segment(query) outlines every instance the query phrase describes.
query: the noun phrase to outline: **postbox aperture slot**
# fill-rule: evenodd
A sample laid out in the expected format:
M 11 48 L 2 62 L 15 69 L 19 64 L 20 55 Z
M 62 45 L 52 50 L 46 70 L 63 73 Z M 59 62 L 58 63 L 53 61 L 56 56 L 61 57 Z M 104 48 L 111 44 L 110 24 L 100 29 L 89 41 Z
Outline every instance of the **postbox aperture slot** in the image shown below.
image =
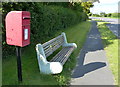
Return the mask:
M 30 19 L 29 15 L 28 17 L 23 17 L 23 19 Z

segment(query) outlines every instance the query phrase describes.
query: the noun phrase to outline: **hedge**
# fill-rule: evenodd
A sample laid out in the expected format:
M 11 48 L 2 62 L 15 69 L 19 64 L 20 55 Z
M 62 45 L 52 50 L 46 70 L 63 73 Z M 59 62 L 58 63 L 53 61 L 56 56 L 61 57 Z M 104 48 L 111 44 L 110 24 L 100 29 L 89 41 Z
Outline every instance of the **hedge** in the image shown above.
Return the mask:
M 69 8 L 67 8 L 60 6 L 52 6 L 44 5 L 41 3 L 36 2 L 36 3 L 31 2 L 30 4 L 30 2 L 26 3 L 18 2 L 20 3 L 12 3 L 8 2 L 10 3 L 3 3 L 3 9 L 2 7 L 3 15 L 3 23 L 2 27 L 3 31 L 2 36 L 3 34 L 3 55 L 5 54 L 9 55 L 13 53 L 14 53 L 15 47 L 13 46 L 9 46 L 6 44 L 5 37 L 6 39 L 5 34 L 4 20 L 6 15 L 9 11 L 17 10 L 21 11 L 22 10 L 26 11 L 30 11 L 31 15 L 31 43 L 34 44 L 38 43 L 42 43 L 49 39 L 50 39 L 50 37 L 54 36 L 55 32 L 56 32 L 61 29 L 64 29 L 71 26 L 76 24 L 82 21 L 85 21 L 87 19 L 87 15 L 83 12 L 81 12 L 75 11 Z
M 120 13 L 111 13 L 111 17 L 113 17 L 120 18 Z

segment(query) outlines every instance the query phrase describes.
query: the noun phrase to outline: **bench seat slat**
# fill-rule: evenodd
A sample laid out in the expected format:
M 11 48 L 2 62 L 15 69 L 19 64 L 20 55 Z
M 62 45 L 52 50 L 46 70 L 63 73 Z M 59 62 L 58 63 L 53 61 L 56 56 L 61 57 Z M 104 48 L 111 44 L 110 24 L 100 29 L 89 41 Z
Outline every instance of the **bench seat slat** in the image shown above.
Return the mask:
M 63 36 L 62 37 L 61 35 L 57 37 L 43 44 L 42 44 L 44 51 L 44 52 L 47 58 L 49 56 L 55 51 L 62 45 L 64 41 Z
M 45 51 L 46 58 L 47 57 L 50 55 L 62 45 L 55 45 L 55 46 L 50 48 L 46 50 Z
M 64 59 L 65 60 L 60 61 L 62 64 L 63 66 L 64 64 L 68 59 L 72 52 L 73 52 L 74 48 L 71 48 Z
M 69 48 L 66 53 L 65 55 L 64 53 L 63 57 L 62 55 L 59 62 L 61 62 L 64 66 L 64 64 L 67 60 L 74 49 L 75 48 Z
M 60 35 L 57 37 L 52 39 L 47 42 L 42 44 L 43 48 L 48 45 L 55 41 L 56 40 L 57 40 L 62 37 L 64 36 Z
M 64 47 L 57 55 L 56 53 L 56 57 L 55 55 L 52 60 L 49 61 L 53 62 L 61 62 L 63 65 L 65 63 L 70 55 L 74 49 L 74 47 Z
M 59 57 L 57 54 L 55 58 L 57 59 L 53 61 L 59 61 L 60 62 L 63 58 L 65 55 L 66 53 L 67 55 L 68 50 L 69 52 L 68 48 L 65 48 L 64 50 L 59 53 Z
M 62 55 L 64 55 L 65 51 L 66 48 L 63 48 L 60 52 L 53 57 L 52 60 L 49 61 L 58 61 L 59 57 Z M 57 56 L 57 57 L 56 58 L 56 56 Z
M 56 46 L 56 48 L 51 50 L 52 51 L 48 51 L 45 53 L 46 57 L 50 56 L 54 51 L 60 47 L 61 46 Z
M 63 38 L 62 37 L 58 39 L 57 39 L 52 42 L 47 42 L 47 43 L 42 45 L 44 49 L 46 49 L 50 47 L 50 46 L 56 44 L 57 43 L 61 44 L 59 43 L 63 43 Z

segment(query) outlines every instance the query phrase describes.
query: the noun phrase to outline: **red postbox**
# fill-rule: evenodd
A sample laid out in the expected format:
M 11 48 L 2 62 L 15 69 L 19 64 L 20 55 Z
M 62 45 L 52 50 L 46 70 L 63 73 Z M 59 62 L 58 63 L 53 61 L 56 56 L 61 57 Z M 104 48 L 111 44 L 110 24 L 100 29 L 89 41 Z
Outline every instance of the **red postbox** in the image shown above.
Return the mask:
M 17 60 L 18 76 L 18 80 L 22 82 L 22 73 L 21 58 L 21 52 L 20 47 L 23 47 L 30 44 L 30 12 L 26 11 L 12 11 L 7 14 L 5 22 L 6 22 L 6 41 L 8 45 L 15 45 L 16 47 Z
M 6 23 L 6 38 L 7 44 L 12 45 L 23 47 L 30 44 L 30 12 L 26 11 L 12 11 L 8 13 L 6 17 L 6 21 L 5 19 Z

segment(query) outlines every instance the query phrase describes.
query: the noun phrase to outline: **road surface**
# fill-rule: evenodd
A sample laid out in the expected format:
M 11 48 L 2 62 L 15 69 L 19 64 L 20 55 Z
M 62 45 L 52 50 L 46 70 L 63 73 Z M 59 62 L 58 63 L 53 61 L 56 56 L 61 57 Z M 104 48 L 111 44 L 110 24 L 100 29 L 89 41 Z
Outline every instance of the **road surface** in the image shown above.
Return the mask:
M 110 23 L 111 24 L 107 24 L 108 28 L 119 38 L 120 38 L 120 19 L 107 18 L 97 17 L 89 17 L 92 19 L 97 19 L 105 21 Z

